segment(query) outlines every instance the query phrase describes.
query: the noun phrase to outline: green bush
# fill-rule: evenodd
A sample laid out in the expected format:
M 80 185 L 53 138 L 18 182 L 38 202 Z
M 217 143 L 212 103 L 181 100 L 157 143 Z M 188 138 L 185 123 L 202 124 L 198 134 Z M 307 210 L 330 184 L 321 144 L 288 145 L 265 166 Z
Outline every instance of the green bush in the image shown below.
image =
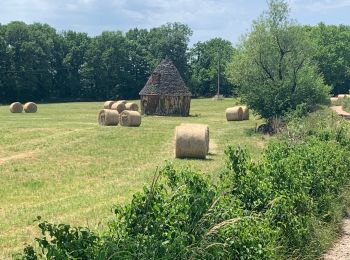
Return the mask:
M 350 98 L 346 96 L 346 98 L 345 96 L 342 102 L 342 104 L 343 110 L 344 110 L 348 112 L 350 111 Z

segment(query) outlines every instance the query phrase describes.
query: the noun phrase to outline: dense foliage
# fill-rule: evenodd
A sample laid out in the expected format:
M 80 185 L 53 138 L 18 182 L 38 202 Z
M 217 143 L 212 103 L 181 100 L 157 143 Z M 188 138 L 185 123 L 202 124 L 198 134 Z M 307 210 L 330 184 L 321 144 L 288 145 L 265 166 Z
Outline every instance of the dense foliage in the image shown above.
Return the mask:
M 275 117 L 280 117 L 285 115 L 288 111 L 293 110 L 300 104 L 304 103 L 309 110 L 317 104 L 328 102 L 328 96 L 330 89 L 323 83 L 323 79 L 317 70 L 317 65 L 312 58 L 312 45 L 309 43 L 307 35 L 303 29 L 292 22 L 289 18 L 289 10 L 286 1 L 272 0 L 269 3 L 269 10 L 263 13 L 261 17 L 253 23 L 252 31 L 243 39 L 234 57 L 229 70 L 233 83 L 239 86 L 239 91 L 244 102 L 264 118 L 270 121 Z
M 231 94 L 234 87 L 227 77 L 226 72 L 227 65 L 231 62 L 234 49 L 231 42 L 219 38 L 215 38 L 205 42 L 199 42 L 192 47 L 189 55 L 190 63 L 191 81 L 190 83 L 193 93 L 199 96 L 214 96 L 218 90 L 218 79 L 220 88 L 219 93 L 227 96 Z
M 22 22 L 12 22 L 6 25 L 0 25 L 0 103 L 15 101 L 36 100 L 68 100 L 77 99 L 94 100 L 112 98 L 136 98 L 140 90 L 145 84 L 150 73 L 161 60 L 167 56 L 171 58 L 184 78 L 189 79 L 189 70 L 187 62 L 187 53 L 189 38 L 193 33 L 188 26 L 178 23 L 168 24 L 148 30 L 144 29 L 132 29 L 125 33 L 119 32 L 105 32 L 95 37 L 90 37 L 85 33 L 80 33 L 72 31 L 57 33 L 55 29 L 45 24 L 36 23 L 29 25 Z
M 326 83 L 332 87 L 332 92 L 334 95 L 348 93 L 350 88 L 350 45 L 345 43 L 350 42 L 350 25 L 326 25 L 321 23 L 316 26 L 306 26 L 305 28 L 310 36 L 310 42 L 314 42 L 314 51 L 313 58 L 318 64 L 320 71 L 323 75 Z
M 344 193 L 349 183 L 350 171 L 350 142 L 348 125 L 338 121 L 325 111 L 320 111 L 305 119 L 293 119 L 285 132 L 268 146 L 260 161 L 253 161 L 246 150 L 239 147 L 228 147 L 226 164 L 217 182 L 213 182 L 202 175 L 189 169 L 176 170 L 170 162 L 160 171 L 155 174 L 152 184 L 133 196 L 131 203 L 115 207 L 115 218 L 109 225 L 109 230 L 100 235 L 85 228 L 74 228 L 64 224 L 58 225 L 43 222 L 39 224 L 43 236 L 36 239 L 37 247 L 28 246 L 22 259 L 36 259 L 43 256 L 60 259 L 249 259 L 289 259 L 293 257 L 313 259 L 321 254 L 333 236 L 347 204 Z

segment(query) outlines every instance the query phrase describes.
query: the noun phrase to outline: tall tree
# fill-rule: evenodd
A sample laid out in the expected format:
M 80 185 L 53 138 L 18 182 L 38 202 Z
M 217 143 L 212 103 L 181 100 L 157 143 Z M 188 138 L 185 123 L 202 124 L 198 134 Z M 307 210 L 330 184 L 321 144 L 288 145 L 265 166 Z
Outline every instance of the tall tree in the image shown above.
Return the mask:
M 8 100 L 13 100 L 14 96 L 14 90 L 10 88 L 8 83 L 9 81 L 9 75 L 7 69 L 8 69 L 10 60 L 9 59 L 7 43 L 5 32 L 5 26 L 0 24 L 0 103 L 6 102 Z
M 232 94 L 231 93 L 233 86 L 229 81 L 225 72 L 228 64 L 232 61 L 232 57 L 234 50 L 231 42 L 220 38 L 215 38 L 205 42 L 199 42 L 193 46 L 193 47 L 190 51 L 190 55 L 189 59 L 191 75 L 191 82 L 190 86 L 193 94 L 200 96 L 212 96 L 217 93 L 218 75 L 219 73 L 220 89 L 220 93 L 226 95 Z
M 52 49 L 52 43 L 51 36 L 55 34 L 55 30 L 47 25 L 39 24 L 27 25 L 22 22 L 13 22 L 5 26 L 5 37 L 6 51 L 9 62 L 7 62 L 5 72 L 7 80 L 7 89 L 11 89 L 11 98 L 20 99 L 30 99 L 35 100 L 46 99 L 50 94 L 50 89 L 52 88 L 51 71 Z
M 187 61 L 188 59 L 187 54 L 189 39 L 192 34 L 192 30 L 186 25 L 179 23 L 168 23 L 164 25 L 160 27 L 150 29 L 147 39 L 147 43 L 149 54 L 149 58 L 152 69 L 156 67 L 160 61 L 166 57 L 170 58 L 179 71 L 182 77 L 187 81 L 189 77 L 189 69 Z
M 66 47 L 66 51 L 65 56 L 63 60 L 63 65 L 67 72 L 66 75 L 66 84 L 61 87 L 60 92 L 61 98 L 70 98 L 68 99 L 77 98 L 81 98 L 80 70 L 84 62 L 86 52 L 88 47 L 89 47 L 90 39 L 86 33 L 79 33 L 72 31 L 68 31 L 63 33 L 63 35 Z
M 234 83 L 240 86 L 240 91 L 242 98 L 247 104 L 264 118 L 271 122 L 273 117 L 279 117 L 303 103 L 310 109 L 319 103 L 326 103 L 328 99 L 329 87 L 323 83 L 323 79 L 319 73 L 310 53 L 311 46 L 303 29 L 289 19 L 289 9 L 288 5 L 285 1 L 277 0 L 270 0 L 268 3 L 269 7 L 268 11 L 263 13 L 259 19 L 253 22 L 252 31 L 242 41 L 234 57 L 229 70 Z
M 318 63 L 320 70 L 324 76 L 325 82 L 332 87 L 332 93 L 336 95 L 342 93 L 349 93 L 350 85 L 350 45 L 348 44 L 350 41 L 350 26 L 340 25 L 325 25 L 323 22 L 318 25 L 313 27 L 308 26 L 304 27 L 310 33 L 310 37 L 313 41 L 315 45 L 314 60 Z

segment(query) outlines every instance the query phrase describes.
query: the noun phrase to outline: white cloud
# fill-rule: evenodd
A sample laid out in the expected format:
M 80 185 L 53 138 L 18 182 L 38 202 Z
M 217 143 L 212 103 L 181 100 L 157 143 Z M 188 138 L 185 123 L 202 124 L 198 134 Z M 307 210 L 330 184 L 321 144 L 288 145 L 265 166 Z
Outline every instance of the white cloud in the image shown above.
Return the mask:
M 346 7 L 350 7 L 350 0 L 321 0 L 315 1 L 307 0 L 309 1 L 294 0 L 293 2 L 292 0 L 292 5 L 299 9 L 303 9 L 309 11 L 316 12 L 332 10 L 346 8 Z
M 207 40 L 214 37 L 221 37 L 235 42 L 242 33 L 247 32 L 252 22 L 266 7 L 266 1 L 262 0 L 144 0 L 1 0 L 0 15 L 0 23 L 7 23 L 11 21 L 18 20 L 29 23 L 36 22 L 48 23 L 59 31 L 72 29 L 86 32 L 93 36 L 99 34 L 104 30 L 120 30 L 125 31 L 133 27 L 146 28 L 156 27 L 167 22 L 181 22 L 189 25 L 194 32 L 192 42 Z M 350 7 L 350 0 L 289 0 L 292 9 L 292 13 L 295 18 L 301 18 L 308 21 L 312 19 L 316 21 L 327 20 L 332 20 L 331 14 L 333 14 L 333 20 L 339 21 L 339 13 Z M 350 18 L 343 18 L 341 22 L 349 21 Z

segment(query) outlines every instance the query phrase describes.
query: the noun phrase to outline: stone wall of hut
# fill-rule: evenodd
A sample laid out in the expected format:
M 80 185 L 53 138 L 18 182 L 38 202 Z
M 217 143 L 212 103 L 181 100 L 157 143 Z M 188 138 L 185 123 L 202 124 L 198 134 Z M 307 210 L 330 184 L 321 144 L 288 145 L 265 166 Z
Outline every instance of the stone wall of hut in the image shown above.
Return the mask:
M 173 116 L 189 116 L 191 97 L 189 96 L 169 96 L 147 95 L 142 95 L 141 98 L 141 113 L 145 115 L 150 115 Z

